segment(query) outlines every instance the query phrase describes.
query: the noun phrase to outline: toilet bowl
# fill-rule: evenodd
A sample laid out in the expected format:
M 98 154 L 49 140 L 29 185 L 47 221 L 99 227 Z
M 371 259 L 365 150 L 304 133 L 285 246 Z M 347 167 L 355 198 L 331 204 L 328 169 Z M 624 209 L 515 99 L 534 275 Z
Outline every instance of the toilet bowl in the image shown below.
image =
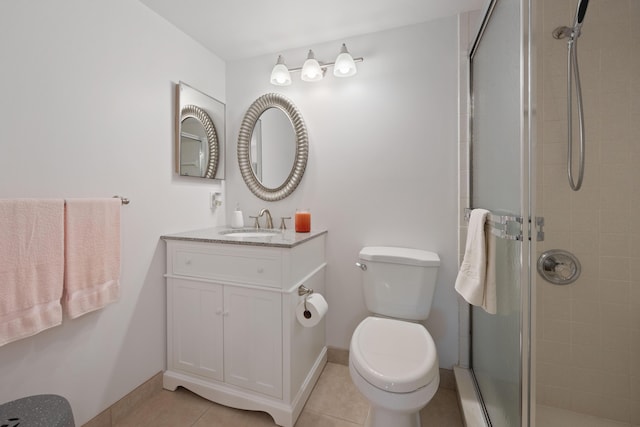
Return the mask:
M 362 248 L 357 265 L 361 270 L 364 297 L 367 308 L 374 316 L 365 318 L 356 328 L 351 339 L 349 362 L 350 374 L 354 384 L 370 403 L 370 408 L 366 423 L 366 427 L 420 427 L 420 411 L 431 399 L 439 387 L 439 365 L 435 343 L 426 328 L 418 322 L 427 319 L 432 305 L 440 259 L 436 253 L 417 249 L 393 247 L 376 246 Z
M 435 344 L 427 330 L 421 324 L 386 318 L 368 317 L 360 323 L 354 332 L 351 340 L 349 366 L 351 377 L 355 385 L 371 405 L 365 426 L 370 427 L 392 426 L 397 427 L 420 427 L 419 411 L 431 400 L 439 387 L 439 367 Z

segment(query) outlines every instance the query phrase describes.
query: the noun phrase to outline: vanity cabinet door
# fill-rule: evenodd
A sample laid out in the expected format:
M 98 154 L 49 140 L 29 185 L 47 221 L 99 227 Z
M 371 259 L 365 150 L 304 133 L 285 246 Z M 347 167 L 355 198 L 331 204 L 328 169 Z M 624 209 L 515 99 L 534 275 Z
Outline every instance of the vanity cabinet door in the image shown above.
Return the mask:
M 224 290 L 224 308 L 225 318 L 224 336 L 225 382 L 278 398 L 282 398 L 283 371 L 282 364 L 282 298 L 280 293 L 230 286 L 226 286 Z
M 168 296 L 170 338 L 173 342 L 169 345 L 172 353 L 170 362 L 175 369 L 192 373 L 223 382 L 223 286 L 210 283 L 205 283 L 179 279 L 168 279 L 169 289 Z

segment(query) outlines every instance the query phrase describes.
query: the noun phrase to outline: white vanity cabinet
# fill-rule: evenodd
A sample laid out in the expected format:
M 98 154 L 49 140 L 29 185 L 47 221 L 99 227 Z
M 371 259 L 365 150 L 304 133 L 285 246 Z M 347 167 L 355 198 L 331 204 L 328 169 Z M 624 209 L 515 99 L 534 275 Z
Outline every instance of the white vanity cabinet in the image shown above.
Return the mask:
M 180 370 L 263 393 L 272 397 L 282 398 L 282 303 L 280 295 L 272 292 L 179 279 L 169 279 L 173 282 L 169 288 L 172 314 L 172 320 L 168 326 L 173 339 L 170 366 Z
M 239 244 L 211 239 L 181 239 L 180 235 L 162 236 L 167 244 L 167 367 L 163 380 L 164 388 L 172 390 L 182 386 L 210 400 L 232 407 L 268 412 L 280 426 L 292 427 L 301 411 L 326 361 L 324 319 L 314 327 L 304 329 L 296 319 L 295 308 L 302 300 L 297 291 L 301 284 L 323 294 L 325 283 L 325 233 L 321 232 L 301 242 L 273 246 L 268 244 Z
M 169 318 L 168 325 L 168 337 L 170 341 L 168 364 L 169 368 L 198 375 L 220 381 L 224 380 L 223 367 L 223 322 L 222 318 L 223 286 L 181 279 L 168 279 L 167 305 Z
M 278 398 L 282 398 L 283 370 L 282 362 L 283 356 L 282 341 L 282 301 L 281 296 L 273 292 L 229 286 L 225 288 L 224 300 L 225 306 L 224 345 L 224 363 L 225 382 Z

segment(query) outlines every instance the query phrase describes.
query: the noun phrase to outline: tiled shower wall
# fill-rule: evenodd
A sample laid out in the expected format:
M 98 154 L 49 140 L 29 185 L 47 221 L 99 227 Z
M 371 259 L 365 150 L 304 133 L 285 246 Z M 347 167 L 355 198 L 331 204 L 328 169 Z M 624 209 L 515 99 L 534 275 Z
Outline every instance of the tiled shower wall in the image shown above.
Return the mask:
M 550 34 L 555 27 L 572 24 L 577 0 L 544 0 L 537 3 L 538 93 L 538 155 L 537 197 L 539 214 L 545 217 L 546 240 L 538 247 L 543 250 L 556 248 L 568 250 L 577 255 L 582 265 L 582 275 L 574 284 L 563 286 L 552 285 L 537 276 L 537 400 L 539 404 L 554 406 L 640 425 L 640 219 L 640 57 L 640 0 L 590 0 L 578 46 L 586 124 L 586 169 L 583 187 L 579 192 L 570 191 L 566 176 L 566 40 L 554 40 Z

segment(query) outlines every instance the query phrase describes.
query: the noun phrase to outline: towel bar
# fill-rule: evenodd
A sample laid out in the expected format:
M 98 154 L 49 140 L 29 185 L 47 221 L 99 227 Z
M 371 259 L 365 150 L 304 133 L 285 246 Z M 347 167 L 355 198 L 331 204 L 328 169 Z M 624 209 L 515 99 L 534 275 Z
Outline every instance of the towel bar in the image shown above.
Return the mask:
M 130 201 L 128 198 L 116 195 L 112 197 L 115 198 L 120 198 L 121 200 L 121 204 L 123 205 L 127 205 L 131 202 Z
M 494 236 L 502 239 L 519 241 L 523 240 L 522 227 L 523 220 L 520 216 L 497 214 L 490 212 L 487 219 L 485 227 L 487 227 Z M 465 221 L 469 221 L 472 209 L 467 208 L 464 215 Z
M 486 227 L 489 227 L 491 233 L 495 236 L 502 239 L 521 241 L 523 240 L 523 223 L 524 221 L 522 217 L 508 214 L 497 214 L 490 212 L 487 219 Z M 544 241 L 544 234 L 543 230 L 544 222 L 544 217 L 535 217 L 535 226 L 537 227 L 536 240 L 539 241 Z M 472 209 L 466 208 L 464 212 L 464 218 L 467 223 L 469 221 Z M 530 218 L 527 222 L 531 223 Z
M 130 201 L 128 198 L 116 195 L 112 197 L 115 198 L 120 198 L 121 200 L 121 204 L 123 205 L 127 205 L 131 202 Z M 66 205 L 66 200 L 65 203 Z

